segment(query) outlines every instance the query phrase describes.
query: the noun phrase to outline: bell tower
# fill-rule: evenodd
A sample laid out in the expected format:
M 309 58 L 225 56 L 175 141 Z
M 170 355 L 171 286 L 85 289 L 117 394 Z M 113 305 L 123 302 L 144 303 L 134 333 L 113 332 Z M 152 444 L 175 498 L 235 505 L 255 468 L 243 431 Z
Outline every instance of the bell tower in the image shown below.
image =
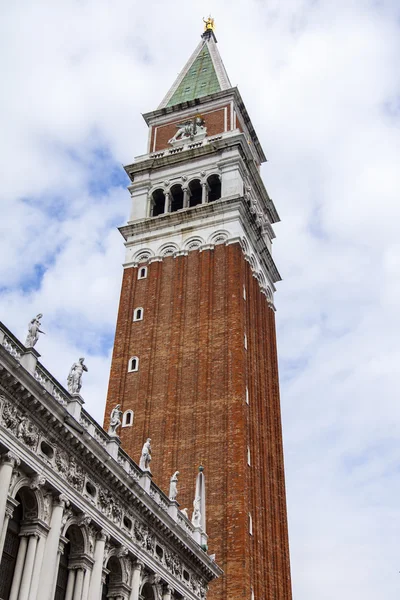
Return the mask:
M 212 19 L 208 19 L 200 42 L 158 108 L 144 115 L 149 131 L 147 152 L 125 167 L 130 180 L 131 208 L 128 224 L 119 229 L 127 247 L 105 417 L 105 428 L 112 408 L 119 402 L 124 416 L 120 432 L 122 448 L 138 462 L 144 440 L 151 438 L 152 453 L 151 470 L 160 486 L 167 489 L 171 475 L 179 470 L 178 503 L 192 511 L 194 479 L 198 465 L 202 464 L 207 481 L 207 530 L 210 540 L 208 552 L 214 554 L 225 574 L 209 588 L 209 600 L 291 600 L 291 590 L 275 325 L 274 291 L 280 276 L 271 254 L 273 224 L 280 219 L 260 176 L 260 165 L 266 158 L 238 89 L 231 85 L 218 50 Z

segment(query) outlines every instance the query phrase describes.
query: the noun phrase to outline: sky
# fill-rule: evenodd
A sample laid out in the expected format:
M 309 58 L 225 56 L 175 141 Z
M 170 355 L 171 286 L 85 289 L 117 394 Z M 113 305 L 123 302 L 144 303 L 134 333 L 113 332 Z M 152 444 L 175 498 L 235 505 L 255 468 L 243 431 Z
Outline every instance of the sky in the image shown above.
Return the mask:
M 293 594 L 295 600 L 395 600 L 400 595 L 400 408 L 399 404 L 400 324 L 397 312 L 400 305 L 400 165 L 400 3 L 381 0 L 231 0 L 144 2 L 133 0 L 22 0 L 2 4 L 0 24 L 0 71 L 3 77 L 0 98 L 0 320 L 24 342 L 29 320 L 41 311 L 44 334 L 36 345 L 44 365 L 64 384 L 71 364 L 84 355 L 89 370 L 84 376 L 82 392 L 87 410 L 102 423 L 125 249 L 117 227 L 126 223 L 131 205 L 123 166 L 146 151 L 147 128 L 140 114 L 156 108 L 199 41 L 203 16 L 214 15 L 219 49 L 232 83 L 238 86 L 269 161 L 262 168 L 263 179 L 282 219 L 275 227 L 273 255 L 282 276 L 275 297 L 277 321 Z

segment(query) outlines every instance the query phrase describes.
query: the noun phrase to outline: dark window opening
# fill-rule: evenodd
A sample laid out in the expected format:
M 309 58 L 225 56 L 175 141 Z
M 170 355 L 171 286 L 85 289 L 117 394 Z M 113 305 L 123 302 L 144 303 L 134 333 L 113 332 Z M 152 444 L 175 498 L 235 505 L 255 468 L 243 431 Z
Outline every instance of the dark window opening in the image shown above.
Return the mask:
M 208 178 L 207 182 L 209 187 L 208 196 L 208 202 L 212 202 L 221 198 L 221 183 L 220 178 L 216 175 L 212 175 Z
M 126 516 L 124 516 L 123 523 L 125 527 L 129 530 L 131 530 L 132 526 L 132 521 Z
M 128 412 L 126 413 L 125 424 L 127 425 L 131 425 L 132 421 L 132 412 Z
M 138 369 L 138 359 L 137 357 L 133 357 L 130 361 L 130 371 L 137 371 Z
M 147 269 L 146 267 L 142 267 L 139 271 L 139 277 L 137 278 L 141 279 L 146 278 L 147 274 Z
M 96 495 L 96 490 L 95 486 L 94 486 L 89 482 L 87 482 L 86 485 L 86 490 L 90 496 L 95 497 Z
M 152 197 L 152 216 L 156 216 L 160 215 L 164 213 L 165 205 L 165 195 L 163 190 L 162 189 L 158 189 L 153 192 Z
M 171 212 L 175 212 L 183 208 L 183 191 L 181 186 L 179 185 L 175 185 L 171 188 L 170 192 L 171 200 Z
M 202 187 L 200 181 L 201 180 L 194 180 L 189 183 L 190 198 L 189 201 L 189 206 L 192 207 L 202 203 Z
M 54 451 L 52 447 L 44 441 L 42 441 L 40 447 L 42 453 L 50 459 L 52 459 L 54 455 Z
M 70 552 L 70 544 L 69 542 L 65 544 L 63 553 L 61 553 L 60 557 L 59 568 L 57 578 L 55 595 L 53 600 L 64 600 L 65 598 L 67 588 L 68 576 L 68 564 Z
M 0 598 L 9 598 L 15 567 L 19 547 L 20 539 L 19 535 L 22 518 L 22 507 L 20 503 L 13 511 L 13 516 L 10 520 L 8 525 L 0 567 L 0 571 L 1 575 L 0 580 Z M 18 493 L 16 498 L 19 502 L 20 500 Z

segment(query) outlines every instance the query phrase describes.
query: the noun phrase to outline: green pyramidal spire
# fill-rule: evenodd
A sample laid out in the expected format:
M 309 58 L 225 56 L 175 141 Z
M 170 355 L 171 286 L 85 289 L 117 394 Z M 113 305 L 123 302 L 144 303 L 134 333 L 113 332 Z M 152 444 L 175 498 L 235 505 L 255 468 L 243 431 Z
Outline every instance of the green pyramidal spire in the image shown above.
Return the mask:
M 217 41 L 212 30 L 207 29 L 203 35 L 201 41 L 181 72 L 161 104 L 158 108 L 164 108 L 209 95 L 230 88 L 231 85 L 221 58 L 216 45 Z

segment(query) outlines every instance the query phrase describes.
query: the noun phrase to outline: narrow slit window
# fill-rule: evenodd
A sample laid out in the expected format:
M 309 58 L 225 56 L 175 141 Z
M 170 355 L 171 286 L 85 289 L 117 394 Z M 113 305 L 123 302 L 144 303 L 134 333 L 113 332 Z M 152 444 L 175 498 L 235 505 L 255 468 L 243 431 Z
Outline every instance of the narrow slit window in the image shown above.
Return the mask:
M 248 335 L 244 334 L 244 346 L 247 351 L 247 336 Z
M 248 516 L 249 522 L 249 534 L 252 535 L 253 535 L 253 523 L 251 514 L 249 512 Z
M 250 467 L 251 465 L 251 456 L 250 449 L 251 448 L 247 447 L 247 463 Z
M 144 309 L 141 307 L 137 308 L 134 311 L 133 321 L 138 321 L 143 320 Z
M 122 427 L 129 427 L 133 425 L 134 414 L 132 410 L 128 410 L 123 414 L 122 423 Z
M 246 404 L 250 405 L 249 404 L 249 392 L 248 387 L 246 387 L 246 391 L 245 398 Z
M 139 367 L 139 358 L 137 357 L 131 357 L 129 361 L 128 371 L 130 372 L 134 372 L 138 371 Z
M 141 267 L 138 272 L 138 279 L 142 279 L 147 278 L 147 267 Z
M 246 289 L 244 285 L 243 286 L 243 299 L 246 300 Z

